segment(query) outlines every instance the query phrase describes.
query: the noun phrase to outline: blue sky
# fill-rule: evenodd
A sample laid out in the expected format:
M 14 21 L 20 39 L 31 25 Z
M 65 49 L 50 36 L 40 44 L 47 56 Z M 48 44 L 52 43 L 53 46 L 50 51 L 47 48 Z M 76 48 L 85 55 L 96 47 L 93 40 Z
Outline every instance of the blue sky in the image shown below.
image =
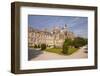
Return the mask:
M 83 37 L 87 38 L 88 36 L 88 18 L 87 17 L 83 17 L 71 16 L 52 16 L 48 15 L 50 16 L 44 15 L 28 15 L 28 26 L 30 26 L 37 29 L 41 29 L 42 30 L 46 28 L 46 29 L 51 30 L 54 26 L 58 26 L 62 28 L 62 27 L 66 26 L 64 25 L 66 24 L 69 30 L 75 33 L 75 35 L 82 37 Z

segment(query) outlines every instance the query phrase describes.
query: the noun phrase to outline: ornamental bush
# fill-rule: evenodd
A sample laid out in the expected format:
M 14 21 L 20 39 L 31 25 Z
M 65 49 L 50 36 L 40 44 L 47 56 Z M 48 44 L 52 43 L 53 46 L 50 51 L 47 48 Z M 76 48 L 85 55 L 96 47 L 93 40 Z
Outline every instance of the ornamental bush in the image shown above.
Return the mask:
M 46 44 L 41 44 L 41 50 L 45 50 L 46 48 Z
M 68 54 L 68 47 L 65 43 L 63 46 L 63 50 L 62 53 L 64 54 Z
M 40 48 L 40 45 L 38 45 L 38 48 Z
M 68 54 L 68 44 L 69 46 L 68 42 L 69 42 L 66 38 L 63 44 L 63 49 L 62 53 L 64 54 Z
M 35 43 L 34 48 L 38 48 L 38 47 Z
M 75 48 L 78 48 L 83 46 L 87 44 L 87 39 L 79 37 L 78 37 L 74 39 L 74 44 Z

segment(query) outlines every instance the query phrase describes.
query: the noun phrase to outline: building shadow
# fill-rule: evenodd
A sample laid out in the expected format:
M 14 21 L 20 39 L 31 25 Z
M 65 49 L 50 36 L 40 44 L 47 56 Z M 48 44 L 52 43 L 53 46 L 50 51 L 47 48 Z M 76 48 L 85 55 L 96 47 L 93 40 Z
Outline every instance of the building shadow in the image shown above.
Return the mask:
M 28 51 L 28 60 L 32 60 L 30 59 L 34 58 L 43 53 L 43 51 L 42 50 L 38 50 L 29 48 Z

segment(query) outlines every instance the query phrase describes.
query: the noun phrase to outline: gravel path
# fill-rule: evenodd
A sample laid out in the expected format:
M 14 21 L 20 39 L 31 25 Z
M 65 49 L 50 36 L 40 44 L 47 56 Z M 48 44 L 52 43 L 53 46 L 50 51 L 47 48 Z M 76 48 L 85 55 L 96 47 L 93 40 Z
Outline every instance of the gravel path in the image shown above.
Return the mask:
M 65 56 L 66 55 L 61 55 L 54 53 L 43 51 L 43 53 L 42 53 L 36 57 L 31 59 L 32 60 L 45 60 L 58 59 L 73 59 L 86 58 L 88 57 L 88 53 L 85 53 L 86 49 L 83 49 L 87 46 L 83 46 L 85 47 L 82 47 L 76 52 L 71 55 Z

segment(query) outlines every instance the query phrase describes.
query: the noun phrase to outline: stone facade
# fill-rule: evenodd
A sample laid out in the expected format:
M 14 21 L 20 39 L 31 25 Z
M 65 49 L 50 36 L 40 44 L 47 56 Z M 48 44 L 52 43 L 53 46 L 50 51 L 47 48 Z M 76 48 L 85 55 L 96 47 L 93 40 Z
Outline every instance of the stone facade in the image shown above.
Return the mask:
M 43 31 L 36 29 L 35 29 L 31 27 L 28 28 L 28 45 L 30 46 L 34 46 L 36 43 L 36 45 L 40 45 L 44 43 L 45 44 L 50 47 L 56 46 L 57 47 L 62 47 L 64 40 L 68 38 L 73 39 L 75 38 L 74 33 L 69 31 L 66 25 L 64 25 L 66 26 L 62 28 L 56 27 L 53 28 L 52 31 L 48 31 L 47 29 L 41 30 Z

